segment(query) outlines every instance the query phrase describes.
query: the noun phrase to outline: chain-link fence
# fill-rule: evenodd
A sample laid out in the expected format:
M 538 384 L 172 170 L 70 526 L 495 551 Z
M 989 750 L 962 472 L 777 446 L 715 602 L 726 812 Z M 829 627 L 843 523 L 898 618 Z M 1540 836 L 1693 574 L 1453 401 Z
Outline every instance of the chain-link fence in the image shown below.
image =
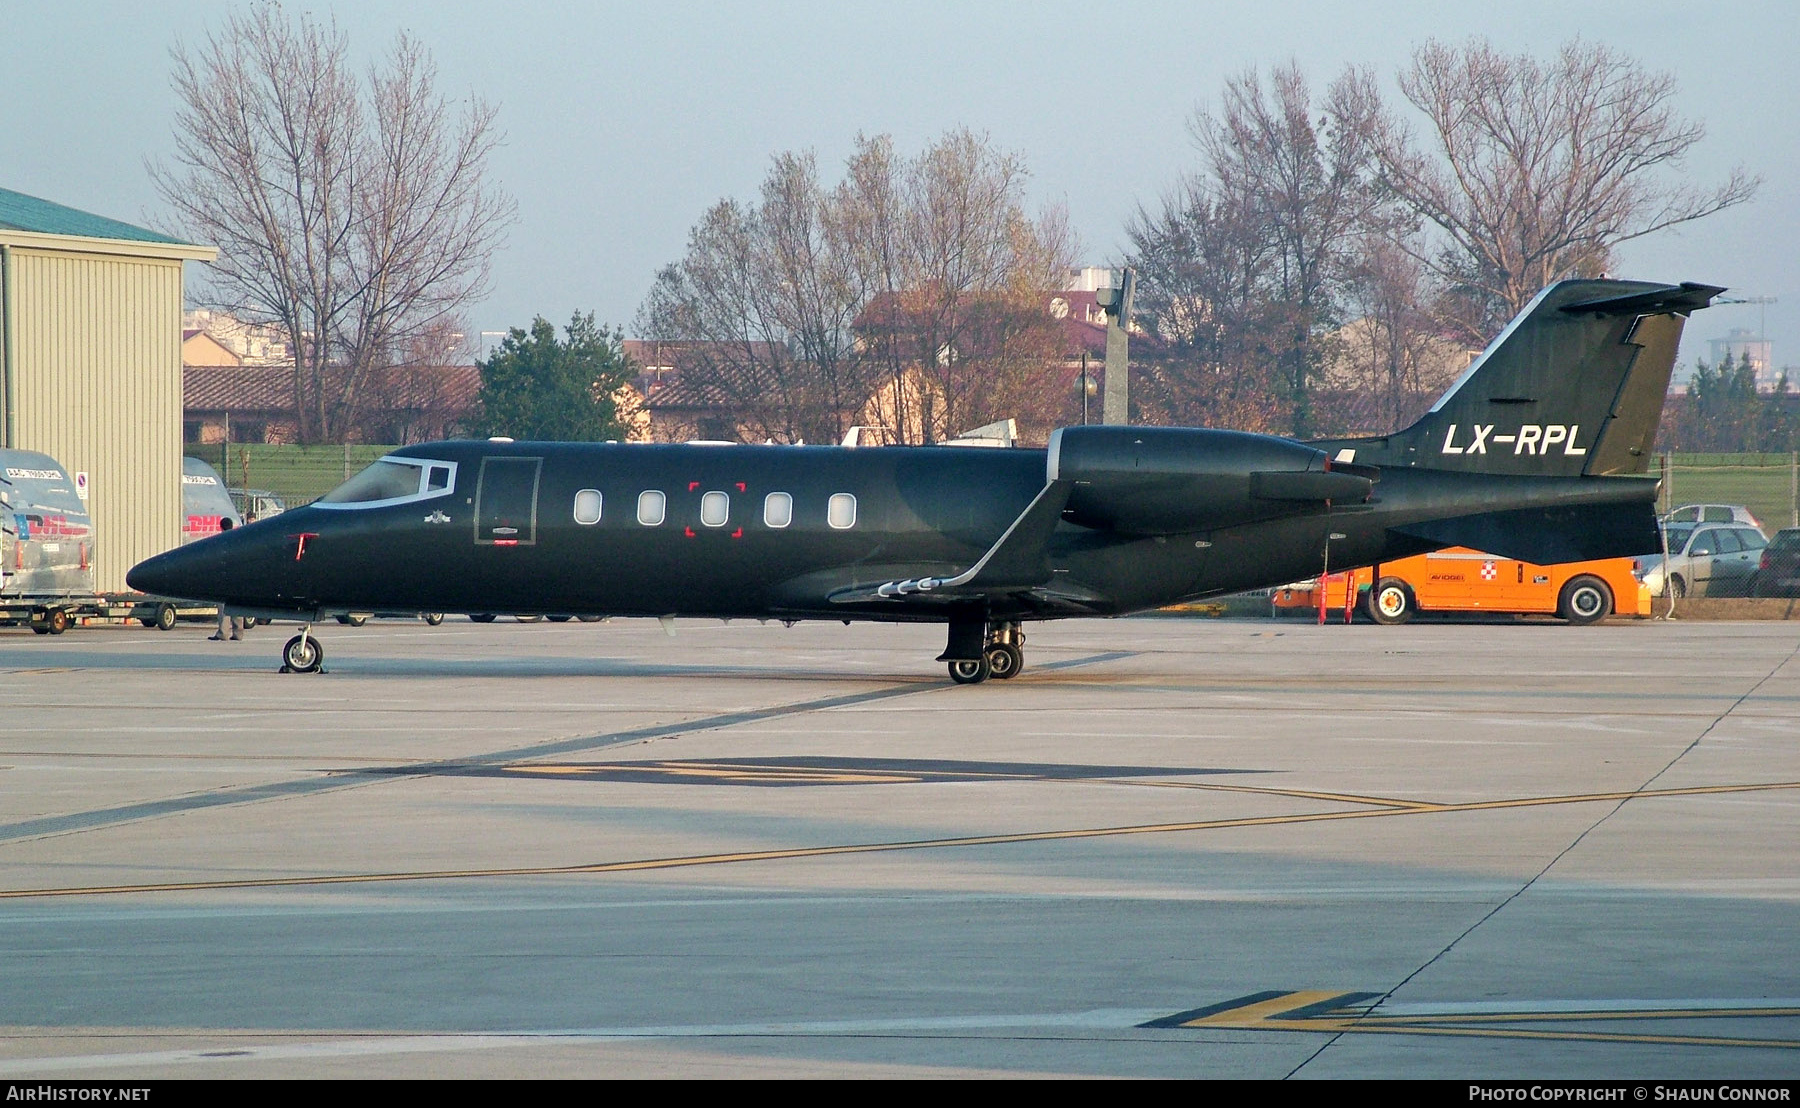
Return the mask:
M 1748 507 L 1770 533 L 1780 528 L 1800 526 L 1800 454 L 1677 454 L 1661 454 L 1651 472 L 1663 478 L 1661 506 L 1664 511 L 1685 504 L 1726 504 Z
M 379 445 L 313 445 L 232 443 L 228 444 L 188 444 L 184 452 L 213 466 L 242 505 L 241 492 L 272 493 L 281 500 L 285 508 L 294 508 L 318 498 L 396 447 Z

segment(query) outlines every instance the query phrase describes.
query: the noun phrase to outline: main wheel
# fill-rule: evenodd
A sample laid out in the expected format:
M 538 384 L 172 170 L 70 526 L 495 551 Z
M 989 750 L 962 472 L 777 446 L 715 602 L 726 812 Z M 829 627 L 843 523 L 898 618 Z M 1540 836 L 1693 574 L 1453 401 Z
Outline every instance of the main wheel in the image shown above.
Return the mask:
M 481 623 L 491 623 L 495 621 L 496 617 L 494 613 L 473 613 L 469 615 L 470 622 Z
M 1586 625 L 1598 622 L 1613 611 L 1613 598 L 1610 590 L 1604 581 L 1594 576 L 1584 575 L 1573 579 L 1565 585 L 1559 599 L 1558 614 L 1572 624 Z
M 546 617 L 549 621 L 557 623 L 569 622 L 573 616 L 567 615 L 551 615 Z
M 579 622 L 588 623 L 596 623 L 604 621 L 604 617 L 597 615 L 580 615 L 576 617 Z
M 309 673 L 318 671 L 321 667 L 323 658 L 323 650 L 317 639 L 309 635 L 303 634 L 294 636 L 286 644 L 283 651 L 284 662 L 289 669 L 295 672 Z
M 1394 578 L 1382 578 L 1368 594 L 1367 605 L 1370 616 L 1378 623 L 1388 625 L 1402 624 L 1410 620 L 1416 612 L 1416 601 L 1409 587 L 1401 580 Z
M 154 625 L 158 630 L 167 631 L 173 629 L 177 621 L 177 611 L 174 605 L 164 603 L 157 606 L 154 617 Z
M 442 624 L 445 618 L 443 613 L 439 612 L 432 612 L 428 613 L 421 613 L 421 618 L 426 625 L 431 626 L 438 626 Z
M 991 673 L 990 665 L 987 657 L 972 661 L 958 660 L 948 662 L 948 672 L 953 681 L 959 684 L 976 684 L 987 680 Z
M 258 621 L 257 617 L 243 617 L 242 625 L 244 630 L 248 630 L 257 626 Z
M 1022 652 L 1019 647 L 1011 643 L 994 643 L 985 648 L 984 656 L 990 670 L 990 676 L 996 679 L 1009 679 L 1016 676 L 1023 668 L 1024 662 Z
M 515 620 L 520 623 L 535 623 L 542 620 L 544 616 L 538 615 L 514 615 Z

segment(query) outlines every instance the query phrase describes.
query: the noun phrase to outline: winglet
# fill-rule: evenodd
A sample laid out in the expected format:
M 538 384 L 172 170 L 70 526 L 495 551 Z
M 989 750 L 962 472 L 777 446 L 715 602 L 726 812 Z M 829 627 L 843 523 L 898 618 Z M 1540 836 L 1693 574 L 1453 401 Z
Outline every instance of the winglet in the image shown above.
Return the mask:
M 1049 538 L 1061 519 L 1074 485 L 1068 481 L 1052 481 L 1046 485 L 989 551 L 966 573 L 945 582 L 946 586 L 978 589 L 1039 584 L 1051 575 L 1044 557 Z

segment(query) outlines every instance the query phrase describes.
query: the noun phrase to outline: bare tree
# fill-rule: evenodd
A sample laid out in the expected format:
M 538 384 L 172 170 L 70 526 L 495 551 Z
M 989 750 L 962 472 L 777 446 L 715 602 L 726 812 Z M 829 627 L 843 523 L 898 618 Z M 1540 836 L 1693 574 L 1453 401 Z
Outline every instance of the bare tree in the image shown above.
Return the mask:
M 1065 272 L 1072 255 L 1066 221 L 1053 214 L 1034 222 L 1022 212 L 1023 163 L 967 130 L 949 133 L 915 159 L 900 158 L 888 137 L 860 138 L 841 182 L 829 192 L 820 185 L 811 155 L 777 155 L 755 207 L 723 200 L 692 230 L 686 257 L 662 270 L 639 318 L 645 337 L 679 345 L 683 387 L 708 393 L 737 415 L 738 433 L 787 441 L 841 435 L 852 423 L 877 421 L 890 441 L 931 441 L 997 417 L 1032 414 L 1052 392 L 1043 380 L 1054 351 L 1056 326 L 1040 301 Z
M 1445 336 L 1438 324 L 1440 293 L 1411 250 L 1401 248 L 1389 234 L 1373 232 L 1361 236 L 1346 293 L 1346 313 L 1356 317 L 1335 336 L 1330 361 L 1334 370 L 1327 384 L 1336 394 L 1341 411 L 1334 421 L 1340 428 L 1385 434 L 1413 422 L 1469 362 L 1466 346 Z
M 862 399 L 851 329 L 859 301 L 825 225 L 815 165 L 811 155 L 785 154 L 776 157 L 755 207 L 728 200 L 717 203 L 691 231 L 686 257 L 662 269 L 640 314 L 639 329 L 651 340 L 672 344 L 683 388 L 729 412 L 734 426 L 712 431 L 785 442 L 835 440 L 851 422 L 845 415 Z
M 1385 182 L 1407 207 L 1441 231 L 1440 249 L 1421 251 L 1419 259 L 1466 300 L 1458 319 L 1466 340 L 1480 345 L 1548 283 L 1567 276 L 1594 276 L 1608 269 L 1616 245 L 1680 223 L 1694 220 L 1751 199 L 1760 182 L 1739 168 L 1715 186 L 1695 185 L 1671 173 L 1704 135 L 1704 127 L 1676 114 L 1674 77 L 1647 71 L 1637 62 L 1602 45 L 1572 40 L 1549 62 L 1501 54 L 1484 40 L 1473 39 L 1460 49 L 1433 42 L 1418 50 L 1399 83 L 1406 100 L 1424 116 L 1427 150 L 1421 149 L 1407 125 L 1389 117 L 1379 139 Z
M 359 81 L 350 68 L 347 37 L 304 16 L 292 22 L 272 3 L 228 15 L 224 27 L 195 49 L 175 48 L 173 83 L 179 99 L 174 167 L 151 166 L 159 191 L 192 235 L 220 247 L 211 278 L 223 306 L 284 328 L 295 354 L 294 403 L 300 440 L 339 441 L 356 427 L 369 377 L 484 291 L 491 254 L 514 215 L 514 204 L 488 180 L 487 158 L 500 139 L 492 106 L 473 98 L 457 109 L 436 90 L 436 72 L 422 45 L 402 33 L 386 59 Z
M 1128 229 L 1139 279 L 1135 305 L 1141 322 L 1162 341 L 1158 356 L 1133 358 L 1135 402 L 1150 421 L 1227 427 L 1264 432 L 1278 430 L 1284 423 L 1278 367 L 1268 353 L 1275 327 L 1263 285 L 1271 248 L 1254 217 L 1207 178 L 1195 176 L 1183 181 L 1155 213 L 1141 208 Z
M 995 149 L 986 137 L 963 129 L 949 132 L 911 161 L 896 159 L 888 139 L 862 140 L 836 197 L 832 217 L 860 275 L 865 302 L 857 333 L 868 361 L 883 373 L 892 402 L 875 413 L 896 441 L 930 441 L 997 418 L 1015 416 L 1046 423 L 1057 394 L 1046 375 L 1057 354 L 1058 326 L 1045 310 L 1042 294 L 1056 288 L 1072 262 L 1073 243 L 1064 212 L 1054 209 L 1035 221 L 1025 213 L 1022 192 L 1028 173 L 1020 156 Z
M 1208 403 L 1210 420 L 1307 434 L 1311 428 L 1311 387 L 1320 367 L 1319 339 L 1335 325 L 1357 238 L 1380 211 L 1374 141 L 1379 105 L 1369 73 L 1347 70 L 1316 105 L 1305 76 L 1291 64 L 1273 69 L 1267 83 L 1253 70 L 1227 82 L 1219 114 L 1197 111 L 1189 126 L 1202 158 L 1201 173 L 1182 184 L 1157 215 L 1141 211 L 1130 229 L 1143 302 L 1154 322 L 1175 340 L 1177 359 L 1161 367 L 1164 392 L 1177 409 L 1196 402 Z M 1199 356 L 1194 379 L 1183 382 L 1179 355 L 1183 346 Z M 1279 415 L 1267 402 L 1278 398 Z

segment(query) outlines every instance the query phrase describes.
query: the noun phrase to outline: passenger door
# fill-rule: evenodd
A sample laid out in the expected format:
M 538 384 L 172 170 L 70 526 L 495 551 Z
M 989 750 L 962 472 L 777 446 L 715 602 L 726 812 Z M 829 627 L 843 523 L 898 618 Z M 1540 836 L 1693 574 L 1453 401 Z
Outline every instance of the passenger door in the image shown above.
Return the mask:
M 483 459 L 477 486 L 474 539 L 476 546 L 532 546 L 536 542 L 537 500 L 543 458 L 536 457 L 489 457 Z

